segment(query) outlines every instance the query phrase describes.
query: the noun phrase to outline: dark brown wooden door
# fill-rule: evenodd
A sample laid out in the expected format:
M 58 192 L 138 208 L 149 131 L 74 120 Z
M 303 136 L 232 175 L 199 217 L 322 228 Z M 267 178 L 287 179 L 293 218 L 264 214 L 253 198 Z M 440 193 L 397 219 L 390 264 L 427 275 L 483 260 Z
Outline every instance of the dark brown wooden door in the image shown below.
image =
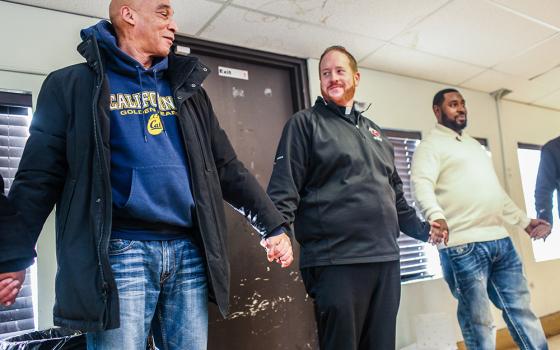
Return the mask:
M 209 350 L 234 349 L 287 349 L 317 349 L 316 332 L 311 299 L 307 296 L 300 277 L 297 258 L 291 267 L 283 270 L 278 264 L 267 262 L 264 249 L 259 246 L 259 237 L 241 215 L 225 203 L 228 228 L 228 242 L 231 266 L 231 316 L 224 321 L 214 305 L 210 304 L 209 323 Z M 269 65 L 192 53 L 213 71 L 204 83 L 204 87 L 208 92 L 221 125 L 228 135 L 240 159 L 256 177 L 263 188 L 267 186 L 272 170 L 272 165 L 278 141 L 285 123 L 294 112 L 293 81 L 288 70 Z M 219 75 L 220 67 L 224 71 L 229 69 L 227 77 Z M 245 76 L 249 79 L 239 79 L 231 76 Z

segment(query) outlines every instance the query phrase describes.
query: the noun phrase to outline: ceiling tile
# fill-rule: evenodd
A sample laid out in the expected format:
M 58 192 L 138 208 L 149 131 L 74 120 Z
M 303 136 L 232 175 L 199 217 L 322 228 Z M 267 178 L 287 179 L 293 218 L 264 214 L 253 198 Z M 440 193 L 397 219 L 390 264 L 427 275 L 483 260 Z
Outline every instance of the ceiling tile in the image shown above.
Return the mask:
M 455 85 L 483 71 L 483 68 L 443 58 L 438 57 L 415 50 L 390 44 L 388 44 L 361 62 L 361 66 L 378 70 L 405 75 L 417 78 L 425 79 Z
M 520 0 L 490 0 L 493 2 L 504 6 L 518 12 L 555 26 L 560 28 L 560 18 L 558 15 L 560 12 L 560 2 L 557 0 L 540 0 L 536 1 Z
M 462 61 L 489 67 L 503 61 L 509 57 L 519 54 L 529 47 L 553 35 L 554 31 L 549 28 L 520 17 L 486 1 L 458 0 L 452 2 L 393 41 L 396 43 L 415 48 L 441 56 L 449 57 Z
M 516 57 L 509 58 L 495 66 L 494 69 L 500 71 L 529 79 L 547 72 L 560 64 L 560 34 L 558 34 L 550 39 L 545 41 L 523 54 Z
M 179 1 L 172 2 L 175 12 L 174 18 L 177 22 L 179 28 L 179 32 L 191 35 L 195 34 L 202 29 L 205 24 L 210 20 L 223 5 L 218 3 L 204 0 L 185 0 Z
M 418 21 L 447 2 L 449 0 L 424 0 L 420 3 L 416 0 L 383 1 L 361 0 L 307 0 L 303 1 L 285 0 L 268 1 L 258 0 L 233 0 L 233 6 L 237 5 L 268 13 L 295 19 L 306 22 L 324 25 L 328 27 L 384 40 L 388 40 Z
M 556 90 L 555 84 L 553 85 L 537 81 L 531 81 L 527 79 L 492 70 L 488 70 L 461 84 L 462 87 L 473 89 L 486 92 L 492 92 L 502 88 L 508 89 L 513 92 L 507 95 L 508 99 L 526 103 L 531 103 L 540 98 Z
M 192 35 L 198 32 L 219 9 L 221 8 L 222 4 L 216 2 L 204 0 L 172 1 L 175 12 L 175 20 L 178 22 L 179 32 Z M 14 2 L 47 8 L 95 17 L 104 18 L 108 18 L 108 11 L 110 0 L 82 1 L 84 0 L 17 0 L 12 2 Z
M 110 0 L 85 1 L 77 0 L 17 0 L 11 2 L 30 5 L 46 8 L 89 16 L 101 18 L 108 18 L 108 11 Z
M 352 35 L 311 25 L 293 22 L 278 17 L 265 15 L 255 12 L 236 8 L 228 7 L 201 33 L 201 37 L 207 39 L 250 48 L 307 58 L 307 57 L 318 58 L 325 48 L 331 45 L 343 45 L 357 58 L 363 57 L 381 46 L 384 42 L 370 38 L 356 35 Z

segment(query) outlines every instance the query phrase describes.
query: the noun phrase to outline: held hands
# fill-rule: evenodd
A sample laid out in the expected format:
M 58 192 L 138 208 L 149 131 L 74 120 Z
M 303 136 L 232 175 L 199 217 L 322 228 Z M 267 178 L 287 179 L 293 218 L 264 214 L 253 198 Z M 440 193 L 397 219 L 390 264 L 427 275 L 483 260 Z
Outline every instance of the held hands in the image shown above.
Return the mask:
M 0 302 L 3 306 L 8 307 L 14 303 L 17 296 L 23 285 L 25 277 L 25 270 L 7 273 L 0 273 Z
M 431 225 L 430 236 L 428 242 L 434 245 L 439 245 L 437 244 L 443 243 L 447 245 L 449 238 L 449 229 L 445 220 L 443 219 L 438 219 L 432 222 L 431 221 Z
M 542 238 L 544 242 L 548 236 L 551 232 L 552 226 L 547 221 L 540 219 L 531 219 L 530 223 L 525 229 L 525 230 L 533 240 L 537 240 Z
M 293 254 L 292 247 L 290 239 L 285 233 L 265 239 L 261 240 L 260 245 L 265 248 L 267 254 L 267 258 L 269 262 L 275 261 L 280 264 L 284 268 L 288 267 L 293 261 Z

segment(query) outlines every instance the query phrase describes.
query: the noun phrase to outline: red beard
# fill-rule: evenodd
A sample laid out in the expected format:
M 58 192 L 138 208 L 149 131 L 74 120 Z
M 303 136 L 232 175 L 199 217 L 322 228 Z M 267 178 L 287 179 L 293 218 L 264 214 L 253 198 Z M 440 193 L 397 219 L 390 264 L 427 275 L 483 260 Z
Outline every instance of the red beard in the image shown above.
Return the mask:
M 344 88 L 344 92 L 342 96 L 340 97 L 332 98 L 328 93 L 328 91 L 331 87 L 341 85 L 339 84 L 332 84 L 328 87 L 326 91 L 322 89 L 321 92 L 323 97 L 326 101 L 330 101 L 340 106 L 346 106 L 350 100 L 351 101 L 352 101 L 355 94 L 356 86 L 354 82 L 350 87 L 346 88 L 342 87 Z

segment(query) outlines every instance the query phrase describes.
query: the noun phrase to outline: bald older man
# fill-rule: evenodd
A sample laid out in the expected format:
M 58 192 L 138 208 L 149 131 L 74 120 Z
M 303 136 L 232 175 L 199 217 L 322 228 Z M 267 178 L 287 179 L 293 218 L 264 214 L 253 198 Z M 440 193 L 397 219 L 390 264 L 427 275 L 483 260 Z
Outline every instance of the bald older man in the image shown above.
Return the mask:
M 15 209 L 22 214 L 22 232 L 13 240 L 2 232 L 0 238 L 1 250 L 22 252 L 8 259 L 0 257 L 0 286 L 5 305 L 13 302 L 11 288 L 17 288 L 23 279 L 23 269 L 31 264 L 35 256 L 34 247 L 45 220 L 56 203 L 57 262 L 56 297 L 54 320 L 56 325 L 87 331 L 88 349 L 144 349 L 150 328 L 159 349 L 205 349 L 207 341 L 207 302 L 210 295 L 225 316 L 228 308 L 229 269 L 224 236 L 226 232 L 222 198 L 240 210 L 262 236 L 269 261 L 277 260 L 284 268 L 293 261 L 290 241 L 284 230 L 286 223 L 255 179 L 240 162 L 213 112 L 209 99 L 201 84 L 210 71 L 194 57 L 182 57 L 169 53 L 177 28 L 169 0 L 113 0 L 110 6 L 110 22 L 104 21 L 81 31 L 82 42 L 77 49 L 87 62 L 53 72 L 44 80 L 18 172 L 8 197 Z

